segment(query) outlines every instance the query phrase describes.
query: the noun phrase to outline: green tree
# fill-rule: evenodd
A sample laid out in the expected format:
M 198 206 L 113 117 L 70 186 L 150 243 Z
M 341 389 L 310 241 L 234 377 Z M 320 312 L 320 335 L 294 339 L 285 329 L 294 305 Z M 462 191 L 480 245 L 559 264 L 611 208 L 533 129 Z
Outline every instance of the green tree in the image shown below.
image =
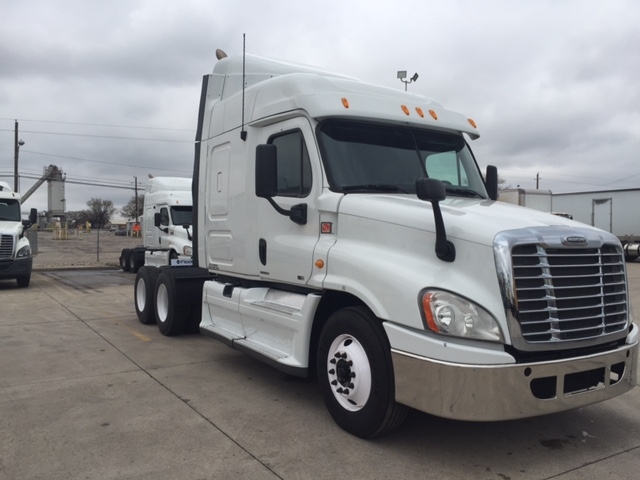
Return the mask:
M 98 198 L 92 198 L 86 203 L 89 208 L 87 211 L 88 218 L 94 228 L 101 228 L 108 223 L 115 212 L 116 208 L 111 200 L 105 200 Z
M 134 194 L 129 201 L 121 210 L 122 215 L 126 218 L 135 218 L 143 216 L 143 205 L 144 195 L 138 195 L 137 202 L 137 211 L 136 208 L 136 197 Z

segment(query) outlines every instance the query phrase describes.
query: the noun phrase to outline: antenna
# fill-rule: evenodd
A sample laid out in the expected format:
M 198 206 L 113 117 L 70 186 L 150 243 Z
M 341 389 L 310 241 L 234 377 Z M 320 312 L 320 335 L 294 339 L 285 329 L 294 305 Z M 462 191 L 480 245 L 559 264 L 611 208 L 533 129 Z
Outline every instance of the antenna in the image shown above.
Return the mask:
M 247 136 L 247 132 L 244 128 L 245 119 L 244 121 L 245 109 L 245 88 L 246 84 L 245 79 L 246 71 L 245 73 L 246 44 L 245 39 L 245 35 L 243 32 L 243 72 L 242 81 L 243 85 L 242 92 L 242 124 L 241 129 L 240 136 L 243 141 L 246 141 Z

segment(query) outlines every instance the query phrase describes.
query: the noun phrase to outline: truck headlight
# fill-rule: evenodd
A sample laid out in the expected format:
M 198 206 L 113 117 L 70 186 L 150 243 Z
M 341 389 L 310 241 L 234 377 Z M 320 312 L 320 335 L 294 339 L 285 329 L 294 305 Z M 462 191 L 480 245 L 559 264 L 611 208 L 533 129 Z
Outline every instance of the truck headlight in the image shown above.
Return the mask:
M 437 290 L 424 290 L 420 296 L 424 323 L 426 328 L 434 332 L 449 335 L 471 339 L 484 340 L 499 342 L 504 340 L 498 323 L 494 317 L 482 307 L 462 297 L 448 292 Z
M 190 246 L 185 245 L 183 248 L 183 254 L 187 256 L 192 256 L 192 247 Z
M 31 250 L 29 245 L 26 245 L 19 249 L 16 255 L 16 258 L 22 258 L 29 257 L 31 254 Z

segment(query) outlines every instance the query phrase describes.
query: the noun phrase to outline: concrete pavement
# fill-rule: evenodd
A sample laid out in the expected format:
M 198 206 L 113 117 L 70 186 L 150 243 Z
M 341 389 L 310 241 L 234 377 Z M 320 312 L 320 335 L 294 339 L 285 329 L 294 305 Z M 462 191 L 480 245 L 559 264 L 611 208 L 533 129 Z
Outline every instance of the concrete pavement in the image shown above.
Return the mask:
M 294 379 L 204 336 L 192 335 L 170 338 L 162 336 L 156 327 L 139 324 L 133 306 L 133 275 L 113 270 L 50 270 L 35 272 L 29 289 L 18 289 L 13 282 L 0 282 L 0 479 L 337 479 L 419 478 L 424 479 L 542 479 L 637 478 L 640 465 L 640 388 L 604 403 L 569 412 L 525 420 L 481 424 L 451 421 L 413 412 L 404 428 L 374 441 L 360 440 L 342 431 L 331 421 L 313 382 Z M 640 306 L 640 264 L 629 265 L 633 304 Z

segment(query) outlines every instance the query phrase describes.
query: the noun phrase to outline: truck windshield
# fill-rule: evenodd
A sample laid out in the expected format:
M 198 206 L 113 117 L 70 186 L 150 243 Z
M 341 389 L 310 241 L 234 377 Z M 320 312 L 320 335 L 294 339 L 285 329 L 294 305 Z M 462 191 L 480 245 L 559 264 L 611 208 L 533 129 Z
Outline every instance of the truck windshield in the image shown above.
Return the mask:
M 171 209 L 171 217 L 174 225 L 192 225 L 192 206 L 172 206 Z
M 371 193 L 390 192 L 415 194 L 415 180 L 421 177 L 435 178 L 444 182 L 448 195 L 487 198 L 485 186 L 472 154 L 462 135 L 412 127 L 332 119 L 321 122 L 318 128 L 318 139 L 331 190 L 344 193 Z
M 9 199 L 0 199 L 0 221 L 7 221 L 20 222 L 21 220 L 20 204 L 17 200 Z

